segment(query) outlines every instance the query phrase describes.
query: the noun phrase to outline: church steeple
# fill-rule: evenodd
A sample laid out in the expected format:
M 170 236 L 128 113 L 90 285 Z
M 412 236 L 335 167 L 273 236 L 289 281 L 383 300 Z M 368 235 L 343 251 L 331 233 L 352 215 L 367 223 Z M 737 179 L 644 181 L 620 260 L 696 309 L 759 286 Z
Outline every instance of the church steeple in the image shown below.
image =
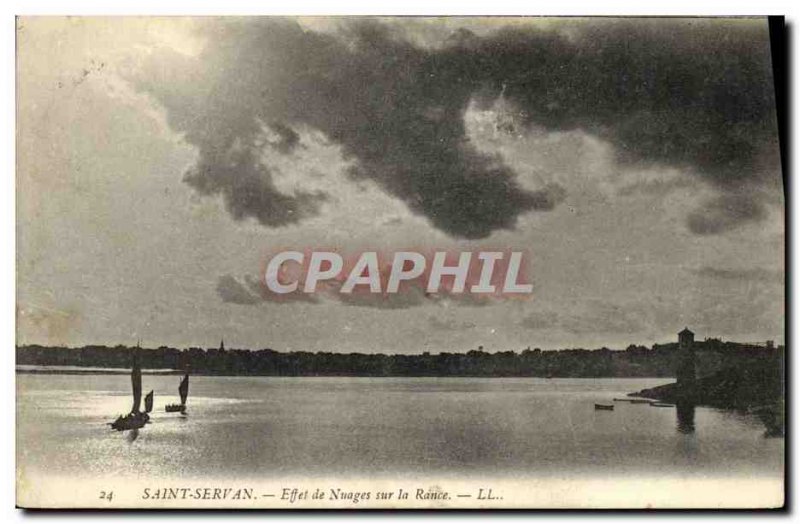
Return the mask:
M 220 351 L 225 351 L 224 340 L 225 339 L 221 339 L 220 347 Z

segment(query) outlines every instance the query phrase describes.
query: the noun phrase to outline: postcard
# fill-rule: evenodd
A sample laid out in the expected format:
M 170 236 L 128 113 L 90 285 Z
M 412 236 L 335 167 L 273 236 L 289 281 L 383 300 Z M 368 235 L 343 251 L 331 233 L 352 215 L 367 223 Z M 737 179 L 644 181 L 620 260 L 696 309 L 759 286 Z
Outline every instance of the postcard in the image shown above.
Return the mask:
M 16 498 L 19 508 L 180 509 L 569 509 L 782 508 L 785 501 L 785 200 L 780 133 L 784 116 L 783 20 L 763 17 L 131 17 L 17 17 Z

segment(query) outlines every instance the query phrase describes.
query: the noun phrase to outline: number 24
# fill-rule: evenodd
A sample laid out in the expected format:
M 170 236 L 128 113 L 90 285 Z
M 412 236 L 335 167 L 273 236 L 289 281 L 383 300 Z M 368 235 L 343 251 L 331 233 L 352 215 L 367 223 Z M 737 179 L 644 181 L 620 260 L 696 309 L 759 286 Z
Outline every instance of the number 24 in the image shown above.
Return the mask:
M 105 492 L 107 491 L 101 491 L 100 494 L 100 498 L 101 500 L 105 500 L 112 501 L 113 497 L 113 491 Z

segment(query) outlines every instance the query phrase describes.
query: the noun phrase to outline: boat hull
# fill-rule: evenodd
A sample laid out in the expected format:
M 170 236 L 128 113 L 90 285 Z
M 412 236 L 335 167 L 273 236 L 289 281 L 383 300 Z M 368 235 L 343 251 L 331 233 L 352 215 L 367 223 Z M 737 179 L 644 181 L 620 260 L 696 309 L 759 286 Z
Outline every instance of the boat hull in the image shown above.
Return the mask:
M 142 428 L 146 424 L 149 422 L 149 415 L 146 413 L 132 413 L 125 416 L 121 416 L 113 422 L 109 424 L 113 430 L 122 431 Z

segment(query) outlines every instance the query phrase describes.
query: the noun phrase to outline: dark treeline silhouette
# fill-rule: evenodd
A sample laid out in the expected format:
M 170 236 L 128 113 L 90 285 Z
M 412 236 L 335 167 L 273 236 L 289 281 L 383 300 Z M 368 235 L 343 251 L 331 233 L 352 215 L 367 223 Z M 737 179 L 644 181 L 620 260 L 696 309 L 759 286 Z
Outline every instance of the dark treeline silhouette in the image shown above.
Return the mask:
M 675 372 L 676 342 L 649 347 L 633 345 L 624 350 L 599 349 L 595 350 L 575 349 L 551 350 L 530 349 L 487 352 L 482 347 L 462 353 L 450 353 L 401 355 L 320 352 L 229 349 L 205 349 L 194 347 L 182 350 L 164 346 L 154 349 L 141 349 L 142 368 L 187 370 L 194 374 L 223 375 L 310 376 L 453 376 L 488 377 L 673 377 Z M 130 366 L 132 348 L 124 346 L 107 347 L 94 345 L 75 348 L 29 345 L 16 347 L 16 365 L 68 366 L 126 368 Z M 700 372 L 710 373 L 738 362 L 782 360 L 783 346 L 769 347 L 709 339 L 694 343 Z

